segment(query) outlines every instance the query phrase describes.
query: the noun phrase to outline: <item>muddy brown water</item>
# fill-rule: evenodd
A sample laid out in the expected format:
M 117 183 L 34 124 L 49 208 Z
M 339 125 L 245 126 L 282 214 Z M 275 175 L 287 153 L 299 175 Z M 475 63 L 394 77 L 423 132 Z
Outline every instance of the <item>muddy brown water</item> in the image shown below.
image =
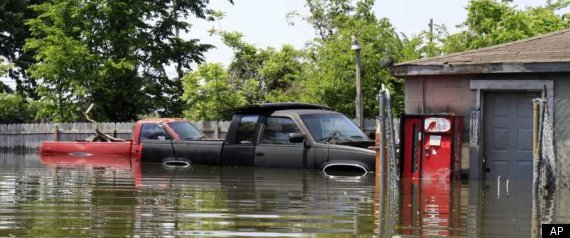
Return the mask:
M 99 237 L 126 236 L 155 237 L 184 236 L 303 237 L 307 236 L 330 237 L 375 237 L 379 235 L 389 237 L 441 236 L 466 237 L 530 237 L 538 219 L 570 223 L 570 211 L 567 199 L 559 199 L 540 217 L 533 216 L 530 190 L 525 183 L 512 183 L 507 191 L 494 185 L 492 181 L 454 183 L 431 181 L 402 181 L 394 201 L 380 200 L 375 185 L 375 174 L 369 174 L 363 177 L 330 177 L 314 170 L 274 169 L 267 168 L 194 166 L 186 169 L 167 168 L 154 164 L 132 165 L 128 159 L 111 157 L 92 161 L 88 158 L 40 158 L 35 154 L 18 154 L 0 153 L 0 237 L 71 237 L 92 236 Z M 396 206 L 397 210 L 383 210 L 387 206 Z

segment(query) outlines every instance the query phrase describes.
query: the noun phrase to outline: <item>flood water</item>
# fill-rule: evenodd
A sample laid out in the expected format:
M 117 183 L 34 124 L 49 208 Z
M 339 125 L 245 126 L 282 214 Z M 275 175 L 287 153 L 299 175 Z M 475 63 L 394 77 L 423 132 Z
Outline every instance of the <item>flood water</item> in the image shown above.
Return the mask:
M 128 158 L 110 157 L 96 159 L 65 156 L 40 157 L 35 154 L 19 155 L 2 153 L 0 157 L 0 237 L 90 236 L 105 237 L 124 236 L 232 236 L 301 237 L 305 236 L 336 237 L 352 236 L 377 237 L 451 236 L 460 237 L 531 237 L 539 221 L 570 223 L 569 194 L 547 206 L 538 218 L 532 210 L 531 190 L 526 183 L 513 183 L 507 187 L 492 181 L 455 183 L 431 181 L 402 181 L 396 198 L 389 201 L 379 199 L 374 173 L 361 177 L 329 177 L 316 170 L 193 166 L 187 169 L 166 168 L 156 164 L 132 164 Z

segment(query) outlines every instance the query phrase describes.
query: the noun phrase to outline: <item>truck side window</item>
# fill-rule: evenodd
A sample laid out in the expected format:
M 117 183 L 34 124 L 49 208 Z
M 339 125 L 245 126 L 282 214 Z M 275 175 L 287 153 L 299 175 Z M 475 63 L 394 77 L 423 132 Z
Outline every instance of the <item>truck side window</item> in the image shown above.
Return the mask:
M 140 139 L 141 141 L 148 140 L 170 140 L 172 139 L 170 135 L 166 132 L 164 128 L 159 125 L 155 123 L 145 123 L 144 125 L 143 123 L 141 130 Z
M 237 130 L 236 137 L 234 142 L 237 144 L 253 144 L 255 140 L 255 132 L 258 120 L 259 120 L 259 116 L 257 115 L 249 115 L 245 116 L 242 116 L 239 123 Z
M 264 129 L 262 140 L 261 144 L 291 144 L 289 138 L 289 133 L 299 133 L 301 132 L 292 119 L 283 117 L 268 117 Z

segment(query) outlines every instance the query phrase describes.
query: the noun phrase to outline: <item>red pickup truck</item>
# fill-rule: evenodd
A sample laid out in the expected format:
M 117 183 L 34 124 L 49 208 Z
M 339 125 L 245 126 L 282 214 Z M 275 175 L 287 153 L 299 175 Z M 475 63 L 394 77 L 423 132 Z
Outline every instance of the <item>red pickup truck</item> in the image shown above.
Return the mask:
M 147 119 L 139 121 L 135 124 L 132 140 L 120 140 L 100 133 L 86 141 L 68 142 L 47 141 L 42 143 L 40 150 L 42 154 L 63 154 L 71 156 L 87 158 L 92 155 L 112 155 L 129 156 L 134 161 L 161 163 L 171 165 L 188 166 L 192 164 L 227 165 L 314 169 L 359 171 L 365 173 L 374 170 L 375 152 L 367 148 L 375 144 L 352 121 L 342 114 L 319 105 L 292 103 L 273 103 L 253 106 L 237 109 L 231 123 L 225 140 L 209 140 L 189 122 L 181 119 Z
M 155 119 L 146 119 L 140 120 L 134 125 L 133 136 L 131 140 L 122 140 L 114 138 L 104 141 L 84 140 L 86 141 L 44 141 L 40 146 L 40 154 L 64 154 L 77 157 L 88 157 L 95 154 L 100 155 L 128 156 L 136 160 L 140 160 L 143 153 L 143 142 L 152 140 L 163 141 L 169 141 L 173 140 L 178 141 L 185 139 L 202 139 L 207 138 L 186 120 L 171 118 L 159 118 Z M 99 136 L 106 137 L 106 135 L 96 135 Z

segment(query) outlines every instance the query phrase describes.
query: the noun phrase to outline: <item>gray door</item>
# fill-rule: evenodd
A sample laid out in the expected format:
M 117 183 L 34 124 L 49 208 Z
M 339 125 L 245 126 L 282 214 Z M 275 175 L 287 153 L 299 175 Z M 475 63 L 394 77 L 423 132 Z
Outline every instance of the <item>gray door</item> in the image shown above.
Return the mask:
M 486 159 L 485 169 L 486 173 L 486 180 L 496 180 L 499 175 L 503 180 L 508 179 L 511 181 L 530 181 L 532 178 L 532 134 L 533 120 L 532 99 L 541 96 L 536 92 L 489 92 L 485 94 L 484 101 L 484 155 Z
M 233 125 L 237 126 L 235 133 L 226 140 L 227 144 L 223 145 L 222 160 L 222 165 L 254 166 L 254 156 L 257 137 L 258 123 L 260 116 L 258 115 L 241 115 L 239 119 L 234 116 L 232 124 Z M 236 119 L 240 123 L 235 124 Z
M 289 133 L 300 133 L 301 131 L 294 121 L 294 120 L 288 117 L 282 117 L 272 116 L 265 118 L 263 125 L 262 134 L 260 144 L 256 147 L 255 156 L 255 165 L 262 167 L 295 168 L 307 168 L 307 164 L 312 160 L 312 153 L 310 153 L 310 148 L 306 147 L 304 142 L 295 143 L 291 143 L 289 139 Z
M 541 96 L 536 92 L 487 92 L 484 98 L 484 151 L 486 158 L 485 171 L 485 193 L 483 205 L 483 237 L 528 237 L 530 233 L 531 219 L 531 193 L 533 164 L 532 159 L 532 134 L 533 120 L 532 99 Z

